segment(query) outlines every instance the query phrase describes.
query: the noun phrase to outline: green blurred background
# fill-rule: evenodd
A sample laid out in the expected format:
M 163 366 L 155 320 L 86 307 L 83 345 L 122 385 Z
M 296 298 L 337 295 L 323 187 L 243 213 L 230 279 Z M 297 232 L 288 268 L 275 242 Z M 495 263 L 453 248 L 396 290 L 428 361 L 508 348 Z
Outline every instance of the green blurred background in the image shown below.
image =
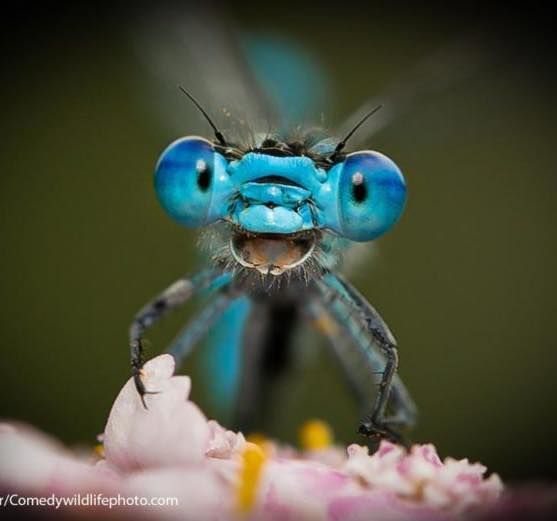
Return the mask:
M 555 478 L 557 322 L 554 316 L 556 249 L 555 94 L 552 41 L 543 24 L 544 12 L 485 11 L 481 17 L 469 9 L 412 8 L 401 4 L 348 8 L 343 2 L 343 10 L 303 7 L 277 9 L 236 6 L 227 13 L 242 28 L 287 35 L 318 57 L 331 78 L 335 98 L 329 113 L 336 121 L 410 71 L 417 61 L 470 31 L 479 36 L 488 61 L 473 74 L 431 96 L 417 99 L 393 124 L 374 137 L 370 145 L 394 158 L 408 177 L 410 202 L 397 230 L 378 241 L 378 254 L 351 278 L 388 320 L 400 343 L 401 374 L 419 406 L 421 417 L 413 439 L 434 442 L 442 454 L 482 461 L 506 479 Z M 195 234 L 171 222 L 158 207 L 152 187 L 152 167 L 163 147 L 177 136 L 163 122 L 148 84 L 152 81 L 131 41 L 136 19 L 149 20 L 149 8 L 130 10 L 119 4 L 109 7 L 40 7 L 25 2 L 12 16 L 4 34 L 2 105 L 3 128 L 0 183 L 0 382 L 0 416 L 28 421 L 70 443 L 91 443 L 102 429 L 113 399 L 129 374 L 127 331 L 130 318 L 143 303 L 177 277 L 196 268 Z M 315 416 L 330 420 L 339 439 L 355 442 L 356 410 L 329 360 L 324 356 L 289 380 L 273 434 L 292 441 L 301 422 Z M 149 357 L 161 351 L 194 308 L 190 306 L 151 331 Z M 201 123 L 177 93 L 168 102 L 184 113 L 183 135 Z M 195 382 L 204 378 L 189 363 L 183 371 L 193 374 L 194 398 L 203 405 L 204 397 L 195 392 Z

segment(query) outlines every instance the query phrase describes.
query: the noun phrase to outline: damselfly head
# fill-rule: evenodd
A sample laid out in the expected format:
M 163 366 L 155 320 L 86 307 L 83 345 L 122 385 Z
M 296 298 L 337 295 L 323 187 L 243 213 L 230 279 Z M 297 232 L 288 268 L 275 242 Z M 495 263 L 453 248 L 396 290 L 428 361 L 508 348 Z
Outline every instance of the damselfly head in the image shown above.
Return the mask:
M 403 176 L 393 161 L 378 152 L 364 151 L 344 154 L 344 146 L 352 134 L 373 112 L 367 114 L 342 141 L 323 138 L 316 140 L 309 135 L 294 139 L 285 139 L 272 135 L 261 136 L 251 147 L 242 147 L 227 141 L 196 101 L 186 92 L 206 117 L 215 132 L 215 143 L 199 137 L 179 138 L 163 152 L 156 166 L 155 187 L 160 203 L 169 215 L 187 227 L 203 227 L 219 222 L 229 223 L 235 231 L 228 245 L 230 256 L 241 266 L 267 274 L 278 275 L 298 268 L 312 258 L 319 238 L 328 233 L 354 241 L 370 241 L 381 235 L 391 228 L 401 215 L 406 200 L 406 189 Z

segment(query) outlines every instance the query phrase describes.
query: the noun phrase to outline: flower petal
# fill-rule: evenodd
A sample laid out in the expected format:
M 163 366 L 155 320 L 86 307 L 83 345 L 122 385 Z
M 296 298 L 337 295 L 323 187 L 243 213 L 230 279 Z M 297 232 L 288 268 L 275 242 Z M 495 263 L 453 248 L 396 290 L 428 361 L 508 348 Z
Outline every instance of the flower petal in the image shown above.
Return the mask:
M 121 471 L 126 471 L 154 467 L 198 463 L 203 460 L 209 439 L 210 431 L 205 417 L 198 407 L 188 400 L 191 384 L 190 378 L 183 376 L 172 376 L 174 369 L 174 359 L 169 355 L 161 355 L 145 363 L 143 381 L 148 390 L 158 393 L 145 396 L 148 409 L 144 408 L 134 384 L 133 379 L 129 379 L 114 402 L 104 433 L 104 443 L 106 458 L 109 463 Z
M 210 433 L 210 437 L 207 446 L 206 455 L 213 458 L 226 459 L 230 458 L 235 454 L 240 454 L 245 447 L 246 441 L 242 433 L 236 433 L 232 431 L 224 429 L 219 423 L 214 420 L 210 420 L 208 423 Z
M 62 495 L 68 495 L 80 491 L 115 491 L 117 484 L 117 476 L 108 469 L 93 467 L 87 459 L 77 457 L 46 436 L 25 425 L 0 423 L 0 488 L 12 491 L 22 491 L 40 493 L 56 493 Z
M 122 494 L 129 496 L 135 496 L 155 498 L 177 498 L 178 505 L 169 504 L 162 507 L 146 507 L 146 512 L 152 520 L 171 519 L 190 521 L 197 521 L 202 520 L 213 521 L 229 519 L 227 515 L 231 510 L 231 497 L 230 490 L 216 474 L 203 465 L 192 465 L 187 468 L 172 468 L 150 469 L 134 473 L 127 478 L 122 487 Z

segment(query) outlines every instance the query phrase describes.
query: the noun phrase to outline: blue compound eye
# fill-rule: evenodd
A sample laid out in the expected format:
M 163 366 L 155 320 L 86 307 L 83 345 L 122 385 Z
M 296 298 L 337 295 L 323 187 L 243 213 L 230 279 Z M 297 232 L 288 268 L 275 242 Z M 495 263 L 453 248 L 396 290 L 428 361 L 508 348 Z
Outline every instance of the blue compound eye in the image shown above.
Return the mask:
M 406 188 L 404 178 L 395 163 L 385 156 L 377 152 L 366 151 L 353 153 L 347 156 L 343 164 L 339 179 L 339 215 L 342 234 L 353 241 L 366 241 L 374 239 L 384 233 L 396 223 L 403 210 L 406 198 Z
M 204 139 L 196 137 L 188 137 L 180 139 L 169 145 L 161 155 L 155 170 L 155 188 L 160 204 L 170 216 L 182 224 L 189 227 L 195 227 L 207 224 L 214 183 L 215 152 L 211 143 Z

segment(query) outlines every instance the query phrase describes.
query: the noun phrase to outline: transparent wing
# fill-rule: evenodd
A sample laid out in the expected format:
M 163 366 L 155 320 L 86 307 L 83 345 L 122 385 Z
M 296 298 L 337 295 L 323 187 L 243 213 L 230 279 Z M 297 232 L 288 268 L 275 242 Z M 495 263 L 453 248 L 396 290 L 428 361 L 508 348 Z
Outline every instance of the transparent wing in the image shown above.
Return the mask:
M 238 46 L 228 26 L 218 14 L 206 9 L 202 11 L 185 6 L 182 10 L 167 9 L 151 12 L 148 19 L 139 19 L 133 26 L 131 37 L 138 59 L 150 76 L 151 82 L 148 86 L 148 95 L 152 100 L 152 107 L 165 127 L 176 136 L 193 133 L 208 135 L 210 130 L 201 117 L 197 117 L 195 108 L 179 93 L 177 86 L 182 85 L 195 96 L 210 114 L 219 128 L 230 126 L 227 120 L 232 107 L 238 120 L 249 121 L 253 124 L 258 124 L 269 117 L 264 97 L 244 66 L 240 58 Z M 196 121 L 200 122 L 196 128 L 189 128 Z
M 348 117 L 337 129 L 335 135 L 340 137 L 345 136 L 375 107 L 382 104 L 382 109 L 365 122 L 350 139 L 347 149 L 353 150 L 369 146 L 370 139 L 384 129 L 394 124 L 415 108 L 431 102 L 442 93 L 456 87 L 480 72 L 496 60 L 496 53 L 488 51 L 488 46 L 475 35 L 470 35 L 464 38 L 450 42 L 420 60 L 401 76 L 392 81 L 385 92 L 369 99 Z M 343 271 L 348 274 L 356 271 L 365 263 L 370 263 L 370 256 L 377 257 L 381 253 L 376 243 L 368 244 L 353 244 L 345 255 Z
M 185 102 L 181 107 L 177 85 L 182 85 L 193 94 L 208 111 L 219 128 L 240 140 L 253 139 L 253 133 L 266 133 L 287 127 L 293 123 L 315 118 L 326 106 L 329 90 L 326 75 L 318 60 L 293 41 L 277 35 L 243 33 L 221 13 L 209 8 L 199 9 L 184 7 L 179 10 L 163 10 L 145 20 L 137 20 L 131 35 L 138 58 L 148 72 L 152 80 L 150 90 L 153 106 L 166 127 L 177 135 L 197 129 L 185 129 L 184 118 L 194 121 L 194 109 Z M 199 133 L 207 135 L 207 127 L 199 116 Z
M 486 46 L 478 37 L 471 35 L 465 38 L 450 42 L 419 61 L 403 75 L 391 82 L 385 92 L 369 99 L 355 111 L 338 127 L 336 136 L 345 136 L 372 108 L 382 105 L 382 109 L 372 116 L 350 139 L 350 149 L 355 149 L 369 142 L 370 138 L 415 108 L 429 102 L 441 93 L 454 87 L 476 74 L 495 60 L 495 54 L 486 50 Z

